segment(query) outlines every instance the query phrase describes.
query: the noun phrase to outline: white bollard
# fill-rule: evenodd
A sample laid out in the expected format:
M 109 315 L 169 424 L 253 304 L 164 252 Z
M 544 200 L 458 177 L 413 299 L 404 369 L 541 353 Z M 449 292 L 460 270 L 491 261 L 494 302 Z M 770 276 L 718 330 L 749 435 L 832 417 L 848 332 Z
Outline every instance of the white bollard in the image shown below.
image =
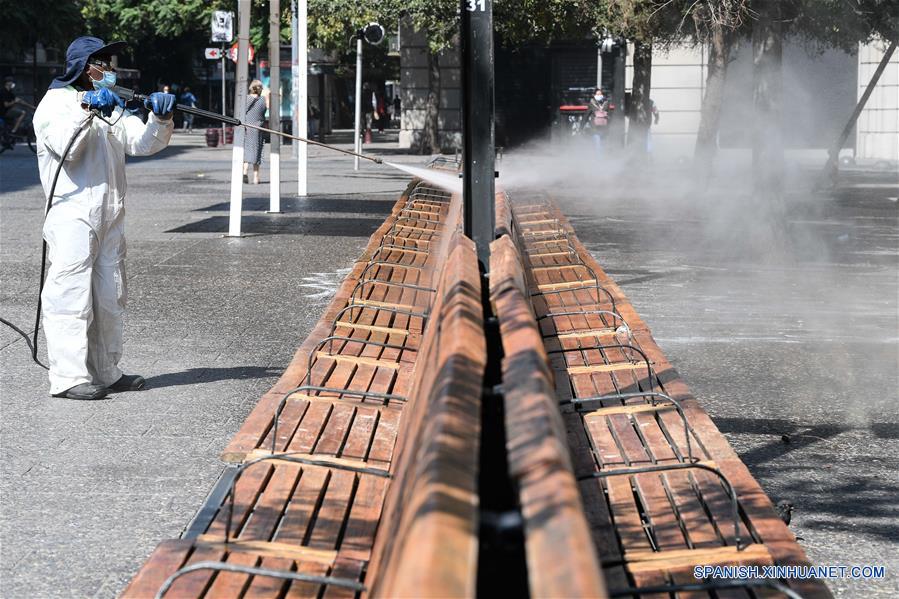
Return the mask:
M 235 92 L 234 116 L 239 119 L 244 120 L 248 82 L 248 55 L 250 20 L 250 0 L 238 0 L 238 45 Z M 236 127 L 234 133 L 234 144 L 232 154 L 232 173 L 229 218 L 229 237 L 241 237 L 242 195 L 243 188 L 242 171 L 244 159 L 244 128 Z

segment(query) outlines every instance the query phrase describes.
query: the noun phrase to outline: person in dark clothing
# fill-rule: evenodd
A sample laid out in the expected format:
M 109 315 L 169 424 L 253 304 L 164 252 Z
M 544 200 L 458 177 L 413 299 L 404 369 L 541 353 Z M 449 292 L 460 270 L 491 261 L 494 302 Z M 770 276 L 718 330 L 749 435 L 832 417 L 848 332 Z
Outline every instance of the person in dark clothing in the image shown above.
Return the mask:
M 372 127 L 376 124 L 375 110 L 376 102 L 374 93 L 367 81 L 363 85 L 361 101 L 361 107 L 362 119 L 361 128 L 363 131 L 363 135 L 366 140 L 370 139 Z
M 8 76 L 4 78 L 4 85 L 0 93 L 0 117 L 7 121 L 10 126 L 10 132 L 15 133 L 19 127 L 27 112 L 20 106 L 21 102 L 15 95 L 14 90 L 16 85 L 14 77 Z
M 180 103 L 186 106 L 193 107 L 197 106 L 198 100 L 195 95 L 191 92 L 189 87 L 185 87 L 180 97 Z M 182 130 L 186 130 L 188 133 L 192 133 L 193 125 L 194 115 L 186 112 L 181 114 L 183 114 L 183 119 Z
M 602 143 L 608 130 L 609 117 L 608 112 L 608 102 L 601 88 L 597 88 L 589 103 L 589 107 L 587 115 L 588 126 L 592 128 L 592 135 L 597 153 L 601 153 L 602 149 Z

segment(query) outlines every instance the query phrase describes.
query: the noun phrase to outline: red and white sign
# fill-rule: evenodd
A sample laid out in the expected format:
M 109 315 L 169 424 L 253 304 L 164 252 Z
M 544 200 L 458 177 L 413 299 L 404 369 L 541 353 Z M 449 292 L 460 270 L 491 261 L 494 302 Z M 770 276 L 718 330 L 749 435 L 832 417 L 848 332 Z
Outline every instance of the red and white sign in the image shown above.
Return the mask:
M 219 48 L 205 48 L 204 54 L 206 59 L 215 60 L 222 58 L 223 51 Z
M 234 43 L 229 50 L 229 57 L 235 64 L 237 61 L 238 43 Z M 255 55 L 255 50 L 251 43 L 248 46 L 248 63 L 253 63 Z

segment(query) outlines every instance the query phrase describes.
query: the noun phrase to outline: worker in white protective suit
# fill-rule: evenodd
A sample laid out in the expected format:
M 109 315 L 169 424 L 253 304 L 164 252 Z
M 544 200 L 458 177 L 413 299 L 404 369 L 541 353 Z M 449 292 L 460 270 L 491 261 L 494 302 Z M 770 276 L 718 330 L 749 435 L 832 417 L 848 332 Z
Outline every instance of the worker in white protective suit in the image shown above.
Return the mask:
M 109 60 L 126 45 L 122 42 L 107 44 L 95 37 L 81 37 L 72 42 L 67 51 L 66 73 L 54 80 L 37 108 L 33 121 L 37 139 L 39 171 L 45 194 L 49 195 L 59 164 L 63 161 L 42 233 L 48 245 L 50 266 L 41 298 L 49 362 L 50 394 L 71 399 L 100 399 L 112 391 L 142 390 L 146 383 L 139 375 L 126 375 L 118 368 L 123 346 L 123 319 L 126 301 L 124 206 L 126 188 L 125 155 L 147 156 L 166 148 L 173 130 L 172 114 L 175 98 L 171 94 L 153 93 L 145 105 L 151 112 L 146 123 L 110 89 L 115 85 L 115 71 Z

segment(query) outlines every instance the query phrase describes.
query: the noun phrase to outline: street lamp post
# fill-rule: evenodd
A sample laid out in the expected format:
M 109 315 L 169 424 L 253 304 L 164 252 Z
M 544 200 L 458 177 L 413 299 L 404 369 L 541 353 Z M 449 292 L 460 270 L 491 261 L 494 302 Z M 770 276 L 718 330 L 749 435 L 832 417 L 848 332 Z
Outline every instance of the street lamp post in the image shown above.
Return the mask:
M 361 154 L 362 150 L 361 130 L 362 110 L 362 71 L 363 39 L 373 45 L 377 45 L 383 42 L 385 38 L 385 30 L 379 23 L 369 23 L 366 27 L 357 31 L 356 37 L 356 68 L 355 91 L 355 116 L 354 139 L 354 150 L 357 154 Z M 359 170 L 360 159 L 357 155 L 354 160 L 354 170 Z

